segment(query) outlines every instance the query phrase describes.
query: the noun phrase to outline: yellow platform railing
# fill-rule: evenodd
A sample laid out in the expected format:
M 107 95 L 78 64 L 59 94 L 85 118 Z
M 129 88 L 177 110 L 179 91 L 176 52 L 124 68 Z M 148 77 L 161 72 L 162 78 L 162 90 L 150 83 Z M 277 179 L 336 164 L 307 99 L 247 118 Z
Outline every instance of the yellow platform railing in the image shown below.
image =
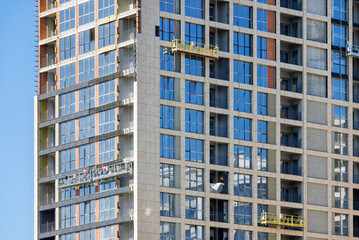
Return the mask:
M 178 39 L 174 39 L 171 44 L 171 48 L 173 52 L 183 52 L 192 54 L 201 55 L 206 57 L 218 59 L 219 57 L 219 48 L 216 46 L 207 45 Z
M 265 212 L 261 214 L 261 224 L 268 225 L 277 225 L 284 226 L 301 228 L 305 228 L 305 218 L 300 216 L 287 215 L 283 214 L 278 214 Z

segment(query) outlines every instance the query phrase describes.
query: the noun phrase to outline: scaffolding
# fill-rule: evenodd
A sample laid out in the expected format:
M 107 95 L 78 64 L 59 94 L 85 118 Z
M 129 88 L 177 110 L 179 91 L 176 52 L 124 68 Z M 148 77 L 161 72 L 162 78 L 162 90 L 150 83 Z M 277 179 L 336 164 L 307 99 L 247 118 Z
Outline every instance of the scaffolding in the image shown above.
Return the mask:
M 291 227 L 300 228 L 305 228 L 305 218 L 300 216 L 287 215 L 283 214 L 277 214 L 273 213 L 263 212 L 261 215 L 261 224 L 266 225 L 275 225 Z
M 346 52 L 347 56 L 359 57 L 359 46 L 355 45 L 353 45 L 350 43 L 347 44 L 347 48 Z
M 174 39 L 171 44 L 171 48 L 172 52 L 182 52 L 192 54 L 199 55 L 214 59 L 218 59 L 219 57 L 219 47 L 215 46 L 207 45 L 178 39 Z
M 73 174 L 63 177 L 58 178 L 58 188 L 60 189 L 64 188 L 77 186 L 79 185 L 86 184 L 106 179 L 115 177 L 126 174 L 130 174 L 132 171 L 132 162 L 129 161 L 124 163 L 119 163 L 106 166 L 105 165 L 101 165 L 90 167 L 89 169 L 85 168 L 82 173 Z

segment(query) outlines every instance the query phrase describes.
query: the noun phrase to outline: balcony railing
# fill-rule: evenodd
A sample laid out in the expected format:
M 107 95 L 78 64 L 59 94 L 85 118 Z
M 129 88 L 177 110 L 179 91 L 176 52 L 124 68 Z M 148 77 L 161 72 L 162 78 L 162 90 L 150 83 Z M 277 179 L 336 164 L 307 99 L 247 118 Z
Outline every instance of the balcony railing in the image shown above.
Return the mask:
M 43 150 L 48 148 L 55 147 L 55 139 L 53 138 L 54 139 L 49 139 L 42 141 L 40 141 L 40 149 Z
M 48 112 L 40 113 L 40 122 L 43 122 L 51 120 L 55 118 L 55 114 L 56 113 L 52 112 L 46 111 Z
M 261 224 L 266 225 L 276 225 L 292 227 L 305 228 L 305 218 L 300 216 L 296 216 L 290 215 L 281 214 L 269 213 L 265 212 L 261 214 Z
M 55 194 L 46 194 L 48 195 L 44 195 L 40 197 L 40 205 L 46 205 L 51 204 L 55 202 Z
M 49 168 L 51 167 L 46 167 L 48 168 L 40 168 L 40 178 L 42 178 L 52 176 L 55 174 L 55 168 L 53 167 Z
M 226 154 L 216 155 L 215 154 L 211 154 L 210 157 L 210 164 L 212 164 L 226 166 L 228 165 L 228 156 Z
M 44 223 L 40 224 L 40 233 L 50 232 L 55 230 L 55 222 L 46 222 L 48 223 Z
M 56 54 L 53 54 L 49 55 L 46 57 L 41 58 L 41 62 L 40 67 L 42 68 L 50 66 L 56 64 Z
M 229 222 L 229 218 L 227 213 L 219 212 L 213 212 L 213 210 L 210 214 L 210 221 L 223 222 L 227 222 L 225 223 Z
M 174 39 L 172 42 L 171 47 L 173 52 L 182 52 L 186 53 L 199 55 L 210 58 L 218 59 L 219 57 L 219 47 L 215 46 L 207 45 L 199 43 L 192 42 L 178 39 Z
M 292 111 L 294 110 L 287 111 L 281 110 L 281 115 L 280 113 L 281 118 L 296 120 L 301 120 L 301 113 L 297 111 Z
M 119 41 L 120 43 L 125 42 L 131 40 L 133 40 L 135 37 L 135 29 L 133 28 L 134 29 L 130 29 L 120 32 L 119 37 Z
M 223 137 L 227 137 L 228 135 L 228 128 L 216 127 L 212 128 L 210 128 L 210 135 L 215 136 Z
M 296 196 L 295 196 L 291 194 L 283 196 L 281 196 L 281 201 L 290 202 L 299 203 L 303 202 L 301 200 L 301 195 L 299 194 Z

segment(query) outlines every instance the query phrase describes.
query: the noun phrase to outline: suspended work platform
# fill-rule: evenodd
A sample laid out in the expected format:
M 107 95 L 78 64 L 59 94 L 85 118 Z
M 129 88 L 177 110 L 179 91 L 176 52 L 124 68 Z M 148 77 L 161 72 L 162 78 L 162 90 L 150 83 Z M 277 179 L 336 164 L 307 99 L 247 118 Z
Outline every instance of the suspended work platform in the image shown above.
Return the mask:
M 305 218 L 300 216 L 287 215 L 283 214 L 278 214 L 265 212 L 261 214 L 261 224 L 266 225 L 277 225 L 291 227 L 301 228 L 305 228 Z
M 174 39 L 171 44 L 171 48 L 172 52 L 180 52 L 198 55 L 214 59 L 218 59 L 219 57 L 219 47 L 215 46 L 207 45 L 178 39 Z
M 86 184 L 122 175 L 131 173 L 132 169 L 132 162 L 127 162 L 123 163 L 113 164 L 108 166 L 100 165 L 88 168 L 90 169 L 85 168 L 83 172 L 62 177 L 58 178 L 58 187 L 59 189 L 63 188 L 72 187 L 84 184 Z

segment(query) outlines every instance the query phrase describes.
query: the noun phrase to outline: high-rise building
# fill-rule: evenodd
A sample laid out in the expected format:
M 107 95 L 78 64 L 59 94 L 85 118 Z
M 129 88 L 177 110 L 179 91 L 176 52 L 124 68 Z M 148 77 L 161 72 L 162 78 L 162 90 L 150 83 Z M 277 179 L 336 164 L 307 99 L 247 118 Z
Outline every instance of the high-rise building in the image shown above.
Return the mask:
M 35 101 L 35 240 L 45 240 L 290 240 L 359 239 L 359 1 L 354 0 L 72 0 L 37 0 L 38 22 L 39 89 Z

